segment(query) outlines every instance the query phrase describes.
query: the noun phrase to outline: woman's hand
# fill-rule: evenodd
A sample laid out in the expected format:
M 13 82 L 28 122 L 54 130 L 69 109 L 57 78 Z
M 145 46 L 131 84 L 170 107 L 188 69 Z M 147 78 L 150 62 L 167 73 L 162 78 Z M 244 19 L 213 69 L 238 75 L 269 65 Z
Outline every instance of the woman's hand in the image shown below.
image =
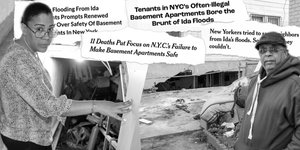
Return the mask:
M 131 100 L 129 101 L 124 102 L 120 102 L 102 101 L 95 101 L 95 112 L 98 112 L 104 115 L 107 115 L 119 120 L 123 120 L 122 119 L 118 114 L 122 114 L 127 113 L 131 111 L 131 107 L 132 103 Z

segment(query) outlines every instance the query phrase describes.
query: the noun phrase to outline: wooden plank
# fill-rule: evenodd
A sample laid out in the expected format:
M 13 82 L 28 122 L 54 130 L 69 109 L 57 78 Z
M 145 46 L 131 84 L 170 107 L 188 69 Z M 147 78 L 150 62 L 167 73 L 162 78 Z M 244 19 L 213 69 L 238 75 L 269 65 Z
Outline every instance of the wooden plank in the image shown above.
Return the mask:
M 106 150 L 107 146 L 108 148 L 110 143 L 115 149 L 117 147 L 117 143 L 114 138 L 113 138 L 107 134 L 105 133 L 107 133 L 103 128 L 99 128 L 100 131 L 104 136 L 107 141 L 108 142 L 106 146 L 103 146 L 103 150 Z
M 134 150 L 141 150 L 141 142 L 139 126 L 139 122 L 137 122 L 136 125 L 137 129 L 136 127 L 136 130 L 134 130 L 134 133 L 131 145 L 131 149 Z
M 138 120 L 140 121 L 140 122 L 145 124 L 148 125 L 152 124 L 153 122 L 149 120 L 142 118 Z
M 223 144 L 215 137 L 210 133 L 206 130 L 203 130 L 204 132 L 207 136 L 207 142 L 211 144 L 212 144 L 213 147 L 217 149 L 215 150 L 232 150 L 230 149 L 229 149 Z
M 211 144 L 215 149 L 216 147 L 216 150 L 232 150 L 234 149 L 230 149 L 225 146 L 225 145 L 220 142 L 220 140 L 219 140 L 206 129 L 208 129 L 207 126 L 207 122 L 204 120 L 200 119 L 200 125 L 203 129 L 203 132 L 206 134 L 207 138 L 207 142 Z
M 124 114 L 123 117 L 126 121 L 122 121 L 120 129 L 120 133 L 119 133 L 117 150 L 139 150 L 141 149 L 139 136 L 139 110 L 140 102 L 143 90 L 145 80 L 148 66 L 147 64 L 142 64 L 126 62 L 127 71 L 127 75 L 128 81 L 127 85 L 126 100 L 132 99 L 132 110 L 129 114 Z
M 52 133 L 55 128 L 56 130 L 55 129 L 53 137 L 53 141 L 52 145 L 51 145 L 53 150 L 55 150 L 57 146 L 59 140 L 59 136 L 60 137 L 63 126 L 62 125 L 60 122 L 56 122 L 53 128 L 52 129 Z
M 205 120 L 201 119 L 200 120 L 200 125 L 203 129 L 207 130 L 207 122 Z

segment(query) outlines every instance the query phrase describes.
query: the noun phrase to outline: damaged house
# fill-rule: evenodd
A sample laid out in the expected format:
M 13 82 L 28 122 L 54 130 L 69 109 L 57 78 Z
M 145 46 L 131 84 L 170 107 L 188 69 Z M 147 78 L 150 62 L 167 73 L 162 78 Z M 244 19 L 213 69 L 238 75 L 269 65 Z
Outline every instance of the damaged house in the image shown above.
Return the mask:
M 189 89 L 209 87 L 225 86 L 229 85 L 234 81 L 243 76 L 251 75 L 255 69 L 259 59 L 243 58 L 245 57 L 223 55 L 217 54 L 207 54 L 205 64 L 194 65 L 196 66 L 181 64 L 176 65 L 162 64 L 153 64 L 149 65 L 147 76 L 144 89 L 147 90 L 155 87 L 156 91 L 165 91 L 174 90 Z

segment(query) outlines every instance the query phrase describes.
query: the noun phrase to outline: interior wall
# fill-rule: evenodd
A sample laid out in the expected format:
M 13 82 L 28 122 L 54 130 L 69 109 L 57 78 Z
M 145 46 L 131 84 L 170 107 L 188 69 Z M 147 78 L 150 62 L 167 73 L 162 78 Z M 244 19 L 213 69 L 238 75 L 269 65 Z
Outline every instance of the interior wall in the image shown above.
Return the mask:
M 61 95 L 62 88 L 63 82 L 65 75 L 67 75 L 68 68 L 68 64 L 66 60 L 64 59 L 49 57 L 42 57 L 41 60 L 44 66 L 49 73 L 51 78 L 51 83 L 53 87 L 53 91 L 54 95 L 58 97 L 59 96 Z
M 13 24 L 14 6 L 14 0 L 0 0 L 0 60 L 4 54 L 10 40 L 11 41 L 13 38 Z

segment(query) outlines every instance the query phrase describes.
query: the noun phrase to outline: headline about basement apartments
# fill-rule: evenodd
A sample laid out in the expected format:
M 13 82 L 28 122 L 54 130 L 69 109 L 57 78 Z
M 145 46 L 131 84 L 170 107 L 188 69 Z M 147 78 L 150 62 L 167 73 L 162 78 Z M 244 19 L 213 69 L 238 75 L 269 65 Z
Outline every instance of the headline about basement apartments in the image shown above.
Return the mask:
M 152 26 L 162 26 L 184 24 L 201 23 L 205 23 L 214 22 L 214 18 L 211 16 L 213 15 L 230 14 L 235 13 L 235 9 L 225 8 L 230 6 L 230 0 L 222 2 L 218 2 L 214 1 L 209 3 L 202 3 L 180 4 L 174 4 L 166 6 L 164 5 L 160 6 L 146 7 L 134 7 L 134 13 L 129 15 L 129 19 L 133 21 L 142 20 L 152 20 Z M 75 7 L 67 7 L 61 8 L 57 7 L 53 7 L 52 10 L 55 13 L 60 13 L 60 15 L 54 15 L 54 20 L 74 20 L 66 23 L 57 22 L 56 25 L 58 27 L 87 27 L 98 26 L 119 25 L 123 25 L 121 20 L 104 21 L 100 21 L 100 19 L 106 18 L 110 17 L 108 13 L 103 13 L 101 14 L 97 13 L 101 10 L 96 6 L 85 7 L 77 6 Z M 87 22 L 85 21 L 80 21 L 80 19 L 95 19 Z M 86 12 L 94 10 L 95 14 L 90 14 Z M 82 34 L 85 32 L 72 33 L 68 32 L 71 34 Z M 216 10 L 210 10 L 210 8 L 221 8 Z M 201 18 L 205 15 L 209 17 Z M 59 33 L 62 34 L 68 34 L 66 30 L 66 33 Z M 81 12 L 78 14 L 74 13 L 76 12 Z M 158 20 L 156 19 L 166 19 L 164 20 Z M 98 32 L 96 31 L 88 31 L 91 32 Z M 174 10 L 176 12 L 170 12 Z M 142 12 L 143 14 L 138 15 Z M 155 14 L 151 13 L 155 12 Z M 186 18 L 191 17 L 193 18 Z M 165 13 L 162 12 L 165 11 Z
M 135 42 L 131 40 L 114 40 L 110 39 L 108 40 L 104 40 L 100 38 L 91 38 L 90 43 L 91 44 L 89 53 L 90 52 L 113 53 L 118 54 L 127 54 L 141 56 L 145 55 L 148 56 L 152 56 L 173 57 L 178 57 L 179 54 L 175 51 L 169 51 L 172 50 L 179 50 L 192 51 L 196 51 L 197 47 L 193 45 L 191 45 L 193 46 L 176 43 L 159 42 L 143 43 L 139 42 Z M 150 51 L 152 50 L 145 51 L 139 50 L 135 48 L 133 47 L 142 48 L 140 47 L 148 48 L 163 49 L 167 49 L 167 51 Z M 128 46 L 134 48 L 134 49 L 130 50 L 118 49 L 111 48 L 110 46 L 115 46 L 113 45 L 120 46 Z M 97 46 L 98 44 L 102 46 Z
M 100 8 L 96 6 L 92 6 L 86 7 L 77 6 L 75 7 L 67 7 L 61 8 L 57 7 L 53 7 L 52 10 L 54 13 L 54 18 L 57 22 L 56 23 L 56 27 L 62 28 L 75 27 L 84 27 L 103 26 L 107 26 L 122 25 L 122 20 L 107 20 L 109 17 L 109 13 L 99 13 L 100 9 Z M 68 30 L 64 31 L 60 29 L 59 33 L 60 35 L 73 34 L 83 34 L 86 32 L 96 32 L 99 30 L 95 29 L 77 30 L 73 29 L 72 31 Z M 101 21 L 101 19 L 106 19 L 105 21 Z M 95 12 L 94 14 L 90 14 L 91 12 Z M 70 20 L 69 22 L 65 22 L 66 20 Z M 88 19 L 86 20 L 82 20 L 80 19 Z M 78 12 L 80 13 L 75 13 Z
M 230 1 L 219 2 L 213 1 L 214 2 L 206 3 L 202 3 L 180 4 L 174 4 L 166 6 L 164 5 L 160 6 L 146 7 L 134 7 L 135 13 L 130 15 L 130 20 L 143 20 L 152 19 L 152 26 L 162 26 L 173 25 L 182 24 L 203 23 L 214 22 L 214 18 L 213 17 L 201 18 L 198 16 L 211 15 L 230 14 L 235 13 L 235 9 L 224 8 L 230 6 Z M 176 20 L 154 21 L 154 19 L 176 19 Z M 139 13 L 148 13 L 151 12 L 159 12 L 155 14 L 148 14 L 136 15 Z M 221 9 L 215 10 L 211 10 L 208 8 L 223 8 Z M 174 10 L 179 10 L 176 12 L 169 12 Z M 193 9 L 198 9 L 195 11 L 189 11 Z M 194 17 L 190 19 L 184 17 Z M 164 13 L 161 12 L 164 11 L 168 11 Z

